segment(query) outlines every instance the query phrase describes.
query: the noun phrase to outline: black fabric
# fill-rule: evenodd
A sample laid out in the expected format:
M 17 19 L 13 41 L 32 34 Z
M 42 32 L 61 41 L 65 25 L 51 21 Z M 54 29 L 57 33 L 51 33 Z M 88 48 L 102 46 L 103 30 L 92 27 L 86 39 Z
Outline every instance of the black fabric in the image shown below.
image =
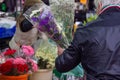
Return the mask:
M 64 51 L 62 55 L 59 56 L 56 60 L 56 69 L 60 72 L 64 72 L 68 71 L 72 69 L 76 66 L 81 62 L 83 67 L 85 70 L 87 78 L 87 80 L 120 80 L 120 8 L 116 7 L 112 7 L 106 10 L 101 14 L 99 16 L 97 19 L 97 20 L 87 24 L 86 26 L 78 28 L 74 36 L 75 36 L 70 47 Z
M 84 23 L 85 20 L 86 22 L 86 14 L 87 12 L 83 10 L 75 10 L 75 14 L 74 21 L 75 22 L 79 21 Z
M 50 5 L 49 0 L 42 0 L 45 4 L 49 6 Z
M 23 32 L 27 32 L 33 28 L 33 25 L 26 19 L 24 19 L 20 24 L 20 30 Z
M 9 37 L 7 38 L 3 38 L 1 39 L 0 37 L 0 50 L 5 50 L 3 49 L 9 48 L 9 42 L 12 38 L 13 37 Z
M 89 0 L 88 7 L 90 11 L 94 11 L 95 9 L 95 7 L 94 0 Z

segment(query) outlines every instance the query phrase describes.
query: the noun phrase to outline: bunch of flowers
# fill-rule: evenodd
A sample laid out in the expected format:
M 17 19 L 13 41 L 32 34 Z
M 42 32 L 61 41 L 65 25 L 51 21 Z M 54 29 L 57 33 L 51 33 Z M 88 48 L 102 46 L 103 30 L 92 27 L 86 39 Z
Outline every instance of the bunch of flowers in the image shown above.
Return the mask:
M 37 50 L 35 55 L 38 61 L 37 64 L 39 69 L 53 69 L 55 66 L 55 59 L 57 55 L 57 47 L 54 43 L 49 41 L 50 40 L 41 40 L 41 43 L 38 50 Z M 46 47 L 46 45 L 47 45 L 47 46 Z
M 34 53 L 34 51 L 32 47 L 30 46 L 22 46 L 21 50 L 19 51 L 18 51 L 11 49 L 7 49 L 5 52 L 1 53 L 2 57 L 0 58 L 4 58 L 4 61 L 0 63 L 0 72 L 2 75 L 13 76 L 23 75 L 29 73 L 27 72 L 33 71 L 31 72 L 37 71 L 37 64 L 33 61 L 35 60 L 31 59 L 31 57 Z
M 62 25 L 62 28 L 65 32 L 67 38 L 70 43 L 72 39 L 72 33 L 71 35 L 72 31 L 72 26 L 74 23 L 74 15 L 75 1 L 73 0 L 63 0 L 65 1 L 61 0 L 50 0 L 51 5 L 50 3 L 51 9 L 57 22 L 61 27 Z
M 35 27 L 37 25 L 38 30 L 47 34 L 48 37 L 54 41 L 60 46 L 64 48 L 68 47 L 68 41 L 66 37 L 64 32 L 61 27 L 57 24 L 55 19 L 49 7 L 43 4 L 36 4 L 34 5 L 23 14 Z

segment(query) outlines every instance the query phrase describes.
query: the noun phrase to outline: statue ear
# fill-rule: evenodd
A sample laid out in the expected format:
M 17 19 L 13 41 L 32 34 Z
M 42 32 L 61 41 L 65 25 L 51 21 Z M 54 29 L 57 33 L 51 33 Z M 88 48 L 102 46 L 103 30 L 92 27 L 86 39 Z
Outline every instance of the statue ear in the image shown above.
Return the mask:
M 23 32 L 27 32 L 33 28 L 33 26 L 31 22 L 30 22 L 26 19 L 24 19 L 20 24 L 20 30 Z

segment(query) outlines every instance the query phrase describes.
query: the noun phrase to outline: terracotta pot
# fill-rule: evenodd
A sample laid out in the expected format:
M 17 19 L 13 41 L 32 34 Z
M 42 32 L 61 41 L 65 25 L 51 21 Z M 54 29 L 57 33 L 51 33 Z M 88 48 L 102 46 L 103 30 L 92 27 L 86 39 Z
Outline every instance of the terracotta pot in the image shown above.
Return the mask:
M 38 71 L 33 73 L 30 77 L 30 80 L 52 80 L 52 73 L 53 69 L 42 69 L 38 70 Z
M 12 76 L 0 75 L 0 80 L 28 80 L 28 74 L 24 74 L 26 75 L 14 76 Z

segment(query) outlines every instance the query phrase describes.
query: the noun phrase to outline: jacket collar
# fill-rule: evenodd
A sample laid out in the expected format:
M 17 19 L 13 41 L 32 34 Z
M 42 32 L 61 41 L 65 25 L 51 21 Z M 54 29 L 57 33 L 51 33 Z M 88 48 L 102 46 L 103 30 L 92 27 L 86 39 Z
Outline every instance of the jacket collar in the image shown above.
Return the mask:
M 116 5 L 111 5 L 109 6 L 108 6 L 102 9 L 102 10 L 99 15 L 99 16 L 103 16 L 109 14 L 113 14 L 113 12 L 119 12 L 120 15 L 120 6 Z

